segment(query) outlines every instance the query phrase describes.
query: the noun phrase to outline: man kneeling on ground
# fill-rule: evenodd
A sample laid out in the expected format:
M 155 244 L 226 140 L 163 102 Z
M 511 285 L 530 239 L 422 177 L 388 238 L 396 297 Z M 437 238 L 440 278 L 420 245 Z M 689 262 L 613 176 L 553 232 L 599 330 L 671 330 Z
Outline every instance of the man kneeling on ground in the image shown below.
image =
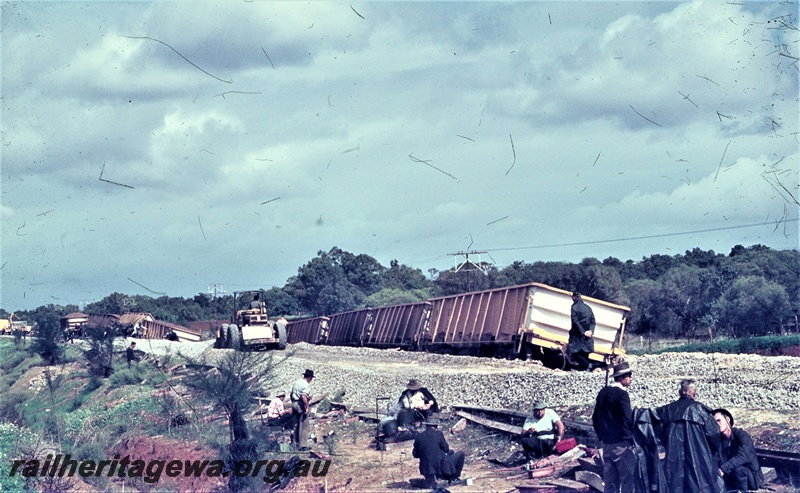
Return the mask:
M 451 484 L 459 484 L 465 457 L 464 451 L 455 452 L 451 450 L 442 433 L 438 430 L 439 420 L 434 418 L 430 418 L 425 422 L 426 430 L 416 435 L 412 453 L 414 457 L 419 459 L 419 472 L 426 479 L 421 486 L 425 488 L 435 488 L 437 477 L 447 481 Z

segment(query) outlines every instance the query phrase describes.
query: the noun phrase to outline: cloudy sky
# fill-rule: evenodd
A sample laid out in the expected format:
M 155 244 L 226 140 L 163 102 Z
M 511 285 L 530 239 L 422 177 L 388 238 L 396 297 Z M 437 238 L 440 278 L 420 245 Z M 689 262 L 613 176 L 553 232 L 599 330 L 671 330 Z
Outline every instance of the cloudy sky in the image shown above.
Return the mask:
M 48 304 L 83 304 L 113 293 L 192 296 L 215 284 L 230 290 L 280 286 L 319 251 L 337 246 L 349 252 L 370 254 L 387 266 L 392 258 L 423 271 L 450 269 L 459 258 L 447 254 L 475 249 L 500 268 L 514 261 L 561 260 L 575 263 L 586 257 L 640 260 L 652 254 L 678 254 L 697 247 L 727 254 L 735 244 L 762 244 L 779 249 L 798 248 L 798 6 L 796 2 L 333 2 L 31 2 L 2 2 L 2 251 L 2 308 L 13 310 Z

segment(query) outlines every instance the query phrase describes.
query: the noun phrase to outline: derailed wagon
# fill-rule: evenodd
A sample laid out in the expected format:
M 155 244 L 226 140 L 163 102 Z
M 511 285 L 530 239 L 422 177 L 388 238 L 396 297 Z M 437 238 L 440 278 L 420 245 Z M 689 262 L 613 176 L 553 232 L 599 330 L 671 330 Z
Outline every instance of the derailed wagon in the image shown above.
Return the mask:
M 431 313 L 427 331 L 420 338 L 420 346 L 430 349 L 447 348 L 476 351 L 481 354 L 538 358 L 553 366 L 563 366 L 563 349 L 568 341 L 571 324 L 571 292 L 538 283 L 520 285 L 430 299 Z M 583 295 L 584 302 L 593 310 L 597 325 L 594 332 L 595 350 L 589 357 L 594 361 L 603 362 L 625 354 L 622 344 L 622 338 L 630 308 Z
M 289 340 L 317 344 L 377 347 L 396 347 L 413 350 L 541 359 L 550 366 L 564 366 L 563 350 L 568 340 L 571 323 L 571 292 L 538 283 L 520 285 L 435 298 L 416 303 L 363 309 L 331 315 L 324 332 L 316 318 L 289 323 Z M 612 358 L 626 354 L 621 343 L 630 308 L 585 296 L 583 301 L 593 309 L 597 325 L 594 332 L 595 350 L 589 357 L 595 361 L 608 363 Z M 313 330 L 308 327 L 321 327 Z

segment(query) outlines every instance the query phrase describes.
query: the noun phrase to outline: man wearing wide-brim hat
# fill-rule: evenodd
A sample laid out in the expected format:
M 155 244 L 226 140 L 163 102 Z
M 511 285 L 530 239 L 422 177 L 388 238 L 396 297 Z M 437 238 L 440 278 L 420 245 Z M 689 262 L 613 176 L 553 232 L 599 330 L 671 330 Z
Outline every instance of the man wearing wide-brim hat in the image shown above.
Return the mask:
M 611 492 L 634 493 L 636 478 L 636 458 L 633 446 L 633 433 L 632 412 L 627 388 L 632 384 L 632 370 L 627 362 L 622 362 L 614 366 L 612 376 L 614 382 L 602 389 L 598 394 L 592 418 L 594 429 L 602 443 L 604 471 L 605 492 Z
M 415 436 L 412 455 L 420 460 L 419 467 L 420 473 L 425 479 L 421 487 L 430 488 L 435 487 L 437 477 L 448 481 L 452 484 L 458 482 L 463 468 L 465 456 L 464 452 L 456 452 L 450 449 L 441 431 L 437 429 L 440 421 L 436 418 L 430 417 L 425 421 L 426 429 Z
M 290 393 L 290 397 L 292 404 L 292 409 L 295 419 L 295 430 L 293 438 L 296 447 L 300 450 L 308 450 L 308 427 L 307 422 L 309 417 L 311 396 L 310 391 L 310 385 L 314 377 L 314 370 L 306 369 L 302 377 L 294 382 Z
M 406 386 L 406 390 L 402 393 L 399 401 L 402 408 L 413 410 L 418 416 L 419 420 L 424 420 L 432 414 L 439 412 L 438 404 L 435 398 L 429 390 L 417 379 L 411 379 Z

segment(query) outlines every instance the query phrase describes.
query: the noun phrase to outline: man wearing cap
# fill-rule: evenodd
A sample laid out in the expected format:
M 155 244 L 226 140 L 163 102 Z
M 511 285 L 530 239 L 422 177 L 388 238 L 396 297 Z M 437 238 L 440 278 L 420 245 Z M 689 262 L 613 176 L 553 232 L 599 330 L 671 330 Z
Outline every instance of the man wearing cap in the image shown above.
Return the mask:
M 571 309 L 571 325 L 567 349 L 568 358 L 572 360 L 580 371 L 586 370 L 591 371 L 593 366 L 588 355 L 594 351 L 594 342 L 593 338 L 595 326 L 595 318 L 592 309 L 583 302 L 581 294 L 576 291 L 572 295 L 573 303 Z
M 719 450 L 719 475 L 723 478 L 727 491 L 744 491 L 760 489 L 764 483 L 764 478 L 758 460 L 753 442 L 748 433 L 742 429 L 733 427 L 734 419 L 731 413 L 725 409 L 720 408 L 712 411 L 714 419 L 719 425 L 721 436 L 721 442 Z
M 563 437 L 565 430 L 564 425 L 560 418 L 554 410 L 547 408 L 541 401 L 537 401 L 533 404 L 531 413 L 526 419 L 523 425 L 521 444 L 528 460 L 535 460 L 550 454 L 556 443 L 560 442 Z
M 666 449 L 666 459 L 664 467 L 668 491 L 676 493 L 689 491 L 698 492 L 718 492 L 723 490 L 723 482 L 719 475 L 717 454 L 721 436 L 719 426 L 713 418 L 710 409 L 696 400 L 697 392 L 696 382 L 691 379 L 683 379 L 679 386 L 679 399 L 655 410 L 661 429 L 660 438 Z
M 311 369 L 306 369 L 302 377 L 294 382 L 290 393 L 290 397 L 292 404 L 292 411 L 295 418 L 295 429 L 293 439 L 296 447 L 300 450 L 308 450 L 308 424 L 307 424 L 310 408 L 309 402 L 311 398 L 310 391 L 310 385 L 314 377 L 314 373 Z
M 280 390 L 270 402 L 267 410 L 268 426 L 283 426 L 290 422 L 293 419 L 292 408 L 286 409 L 284 405 L 284 400 L 286 396 L 286 391 Z
M 598 394 L 592 417 L 593 427 L 602 443 L 603 461 L 604 468 L 603 475 L 605 493 L 631 493 L 635 490 L 636 478 L 636 456 L 634 451 L 632 413 L 629 396 L 627 390 L 632 381 L 632 371 L 627 361 L 614 366 L 612 377 L 615 381 L 602 389 Z
M 450 485 L 458 482 L 463 468 L 465 456 L 464 452 L 451 450 L 442 433 L 437 428 L 440 422 L 435 418 L 430 418 L 425 422 L 426 430 L 416 435 L 413 447 L 412 456 L 419 459 L 419 470 L 425 481 L 422 487 L 429 488 L 436 487 L 436 477 L 449 481 Z

